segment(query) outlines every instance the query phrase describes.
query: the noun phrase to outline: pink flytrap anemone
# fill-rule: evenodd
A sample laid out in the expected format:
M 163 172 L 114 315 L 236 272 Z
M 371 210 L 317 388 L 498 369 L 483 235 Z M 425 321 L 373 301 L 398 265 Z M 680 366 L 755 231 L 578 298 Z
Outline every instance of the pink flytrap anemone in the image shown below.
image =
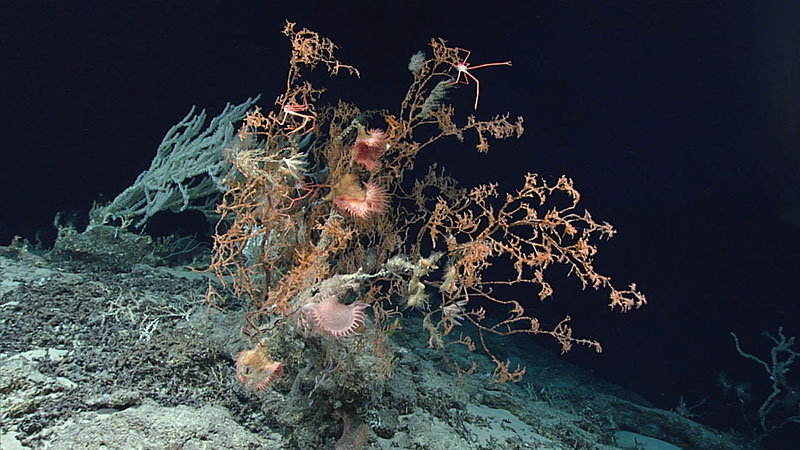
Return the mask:
M 306 310 L 305 314 L 311 325 L 314 332 L 321 334 L 326 334 L 338 338 L 342 338 L 351 337 L 360 334 L 364 326 L 366 319 L 365 309 L 369 306 L 365 303 L 356 301 L 348 305 L 340 303 L 337 297 L 333 295 L 328 295 L 320 302 L 315 304 Z
M 375 172 L 381 165 L 378 159 L 384 150 L 386 145 L 385 138 L 385 133 L 379 129 L 371 129 L 367 132 L 361 124 L 358 124 L 358 135 L 353 148 L 353 159 L 358 163 L 362 165 L 371 173 Z
M 331 195 L 334 207 L 343 214 L 349 215 L 359 219 L 367 219 L 371 217 L 382 213 L 386 210 L 388 202 L 388 197 L 384 189 L 372 181 L 368 181 L 362 186 L 357 174 L 347 174 L 333 187 Z
M 237 376 L 241 383 L 255 391 L 261 391 L 265 390 L 279 377 L 283 374 L 283 364 L 279 362 L 272 360 L 263 345 L 257 344 L 253 349 L 241 351 L 237 358 L 235 366 Z

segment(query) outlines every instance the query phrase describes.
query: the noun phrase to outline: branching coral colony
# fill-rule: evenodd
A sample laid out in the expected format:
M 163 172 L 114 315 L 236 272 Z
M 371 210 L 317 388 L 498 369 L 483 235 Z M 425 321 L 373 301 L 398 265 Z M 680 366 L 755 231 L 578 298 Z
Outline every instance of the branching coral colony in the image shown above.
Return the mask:
M 544 272 L 553 263 L 563 264 L 585 286 L 610 291 L 610 306 L 625 311 L 645 305 L 645 298 L 632 283 L 627 289 L 616 289 L 608 277 L 597 273 L 592 265 L 596 240 L 613 236 L 611 224 L 595 222 L 588 212 L 578 212 L 579 194 L 566 176 L 551 185 L 532 173 L 526 176 L 521 189 L 501 195 L 497 183 L 466 189 L 434 167 L 405 189 L 400 184 L 413 168 L 417 153 L 451 135 L 461 142 L 466 132 L 475 130 L 480 153 L 488 151 L 490 138 L 503 139 L 523 134 L 522 117 L 511 123 L 505 114 L 484 122 L 470 115 L 464 125 L 455 125 L 453 106 L 445 103 L 445 94 L 459 78 L 464 52 L 438 39 L 431 40 L 432 57 L 415 54 L 409 67 L 414 77 L 398 112 L 364 111 L 346 102 L 323 107 L 317 103 L 323 91 L 303 79 L 303 72 L 323 64 L 331 76 L 344 72 L 359 76 L 358 70 L 334 58 L 335 44 L 315 33 L 288 22 L 283 32 L 291 40 L 292 50 L 286 89 L 267 115 L 257 109 L 247 114 L 239 134 L 241 145 L 227 152 L 234 168 L 225 180 L 229 188 L 217 210 L 221 217 L 217 226 L 208 295 L 210 304 L 219 306 L 224 296 L 212 283 L 213 275 L 237 296 L 249 298 L 255 307 L 246 316 L 246 331 L 257 348 L 242 352 L 236 366 L 242 383 L 264 389 L 280 374 L 292 372 L 291 361 L 282 359 L 275 337 L 292 335 L 341 343 L 373 356 L 383 375 L 391 375 L 392 363 L 386 338 L 399 327 L 397 317 L 411 307 L 419 311 L 432 348 L 439 351 L 460 377 L 477 369 L 462 367 L 446 356 L 446 347 L 459 343 L 473 350 L 479 345 L 496 364 L 494 381 L 519 381 L 526 370 L 498 359 L 486 343 L 485 334 L 545 334 L 557 339 L 565 353 L 577 342 L 601 350 L 597 341 L 574 338 L 567 316 L 552 329 L 544 329 L 530 311 L 535 299 L 502 299 L 494 293 L 500 285 L 528 284 L 535 286 L 541 301 L 552 294 Z M 488 279 L 483 271 L 500 258 L 510 260 L 514 272 L 505 280 Z M 505 319 L 495 323 L 485 318 L 487 305 L 508 311 Z M 478 343 L 458 330 L 466 320 L 477 328 Z

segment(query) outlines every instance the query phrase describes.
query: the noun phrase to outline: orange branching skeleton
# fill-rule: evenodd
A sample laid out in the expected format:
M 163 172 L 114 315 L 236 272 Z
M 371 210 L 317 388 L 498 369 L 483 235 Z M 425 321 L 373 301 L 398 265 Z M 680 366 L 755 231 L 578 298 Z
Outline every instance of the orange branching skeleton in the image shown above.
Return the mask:
M 454 107 L 446 101 L 456 83 L 471 77 L 464 50 L 448 47 L 441 38 L 430 41 L 432 56 L 414 55 L 409 68 L 415 76 L 398 110 L 363 111 L 345 101 L 323 107 L 318 103 L 323 91 L 302 78 L 305 72 L 321 64 L 333 76 L 342 70 L 358 76 L 358 70 L 335 59 L 335 44 L 317 34 L 288 22 L 283 32 L 293 43 L 286 88 L 266 115 L 257 109 L 247 114 L 239 134 L 240 144 L 227 151 L 234 168 L 225 180 L 229 188 L 217 210 L 220 216 L 216 232 L 208 288 L 208 301 L 218 307 L 228 293 L 251 300 L 245 331 L 261 350 L 264 333 L 283 327 L 303 335 L 316 334 L 327 340 L 367 339 L 385 374 L 392 374 L 388 336 L 399 329 L 398 315 L 422 315 L 421 326 L 430 333 L 429 345 L 441 353 L 459 375 L 471 373 L 477 367 L 463 368 L 445 355 L 448 345 L 463 344 L 471 350 L 480 346 L 496 364 L 495 381 L 520 381 L 524 370 L 496 357 L 485 341 L 486 334 L 546 334 L 558 340 L 564 352 L 577 342 L 600 350 L 599 342 L 573 337 L 568 315 L 552 329 L 542 327 L 531 311 L 539 299 L 549 298 L 553 290 L 544 275 L 551 264 L 565 265 L 583 286 L 609 291 L 611 307 L 625 311 L 645 305 L 645 298 L 632 283 L 627 289 L 617 289 L 608 277 L 597 273 L 593 265 L 596 240 L 613 236 L 611 224 L 595 222 L 588 212 L 578 212 L 579 194 L 566 176 L 551 184 L 530 173 L 520 189 L 502 195 L 497 183 L 465 188 L 434 166 L 413 182 L 416 155 L 451 135 L 463 143 L 466 133 L 476 132 L 478 151 L 487 152 L 490 140 L 521 136 L 522 117 L 510 122 L 508 114 L 482 120 L 470 115 L 458 126 Z M 499 285 L 535 285 L 534 299 L 505 299 L 495 293 Z M 505 258 L 513 269 L 505 279 L 489 279 L 485 269 Z M 489 321 L 486 308 L 505 310 L 505 319 Z M 238 364 L 243 371 L 251 362 L 247 352 Z M 264 354 L 262 360 L 284 368 Z

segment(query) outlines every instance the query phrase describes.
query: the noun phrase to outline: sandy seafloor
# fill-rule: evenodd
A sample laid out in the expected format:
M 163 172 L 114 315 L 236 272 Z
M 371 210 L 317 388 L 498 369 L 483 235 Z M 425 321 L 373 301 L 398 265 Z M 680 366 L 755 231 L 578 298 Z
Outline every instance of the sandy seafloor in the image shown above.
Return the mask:
M 312 367 L 286 370 L 286 375 L 265 392 L 252 393 L 237 380 L 233 360 L 249 343 L 241 333 L 245 304 L 228 303 L 223 311 L 206 307 L 207 276 L 185 269 L 186 261 L 159 260 L 132 251 L 143 237 L 109 230 L 105 238 L 122 244 L 110 249 L 99 235 L 86 236 L 64 229 L 53 250 L 35 251 L 18 241 L 0 250 L 0 447 L 4 450 L 25 448 L 48 449 L 319 449 L 348 448 L 381 449 L 731 449 L 750 448 L 746 439 L 703 426 L 678 413 L 654 408 L 637 395 L 603 381 L 544 350 L 522 354 L 505 344 L 504 355 L 528 367 L 521 383 L 493 383 L 490 376 L 495 364 L 479 353 L 450 355 L 463 367 L 469 367 L 468 357 L 478 362 L 478 372 L 460 382 L 438 354 L 428 348 L 428 337 L 417 316 L 408 313 L 402 320 L 402 329 L 392 335 L 393 377 L 374 377 L 366 400 L 341 398 L 344 384 L 357 380 L 326 375 Z M 293 375 L 317 381 L 313 386 L 291 381 Z M 349 417 L 342 417 L 338 410 L 356 411 Z M 357 437 L 365 430 L 365 442 Z

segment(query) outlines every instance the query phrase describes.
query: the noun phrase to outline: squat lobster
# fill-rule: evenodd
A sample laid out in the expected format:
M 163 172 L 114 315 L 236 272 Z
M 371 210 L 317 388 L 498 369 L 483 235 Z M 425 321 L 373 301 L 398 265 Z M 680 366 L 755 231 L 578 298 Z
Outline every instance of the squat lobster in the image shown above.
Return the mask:
M 485 63 L 474 66 L 470 66 L 467 61 L 471 53 L 469 50 L 456 47 L 457 48 L 451 49 L 455 57 L 456 63 L 449 61 L 447 62 L 455 68 L 456 68 L 458 73 L 456 78 L 450 85 L 461 83 L 469 85 L 469 81 L 467 77 L 471 78 L 476 84 L 476 97 L 474 107 L 474 109 L 477 109 L 479 94 L 479 80 L 468 71 L 471 69 L 483 68 L 483 67 L 504 65 L 511 66 L 513 62 L 509 61 L 490 63 Z M 463 59 L 459 58 L 462 51 L 465 55 Z M 464 75 L 462 80 L 462 74 Z
M 290 135 L 295 133 L 305 128 L 310 122 L 311 126 L 302 133 L 301 136 L 309 133 L 314 129 L 316 118 L 316 113 L 311 109 L 313 105 L 308 104 L 305 93 L 303 95 L 303 102 L 300 104 L 293 102 L 287 102 L 283 105 L 279 114 L 283 114 L 283 117 L 280 119 L 270 112 L 269 117 L 283 127 L 286 123 L 287 119 L 291 118 L 291 124 L 286 125 L 286 129 Z

